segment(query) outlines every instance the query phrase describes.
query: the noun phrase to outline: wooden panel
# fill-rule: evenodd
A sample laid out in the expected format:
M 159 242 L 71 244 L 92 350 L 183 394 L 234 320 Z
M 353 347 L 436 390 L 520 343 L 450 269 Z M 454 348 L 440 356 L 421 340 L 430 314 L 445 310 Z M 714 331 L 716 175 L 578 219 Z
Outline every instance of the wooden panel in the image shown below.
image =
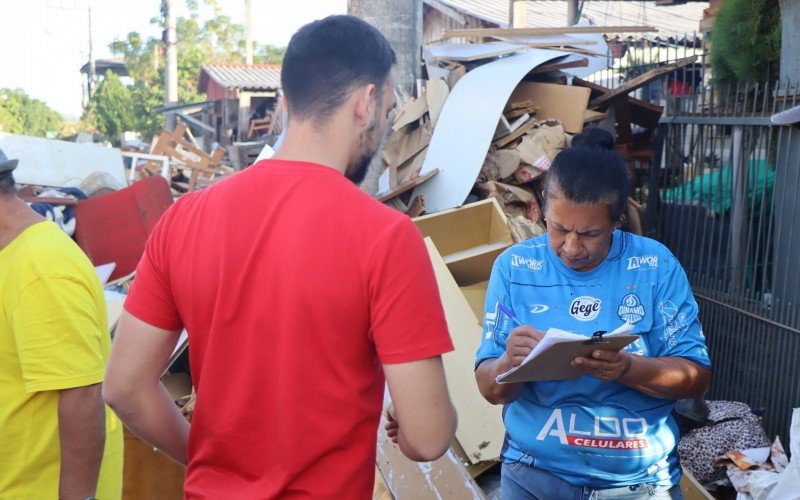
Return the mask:
M 483 398 L 472 375 L 474 371 L 475 354 L 481 341 L 482 329 L 468 301 L 461 291 L 433 242 L 430 238 L 425 238 L 426 244 L 436 277 L 449 331 L 456 350 L 443 356 L 443 361 L 452 400 L 459 417 L 459 424 L 456 436 L 470 461 L 476 463 L 481 461 L 498 459 L 501 451 L 505 430 L 501 415 L 501 407 L 492 405 Z M 488 273 L 482 280 L 488 280 Z
M 159 176 L 151 176 L 135 183 L 128 187 L 112 193 L 83 200 L 75 207 L 76 228 L 74 238 L 95 266 L 115 262 L 116 266 L 109 279 L 113 281 L 134 271 L 144 250 L 146 240 L 162 215 L 173 202 L 171 191 L 165 179 Z
M 122 496 L 123 500 L 182 500 L 183 494 L 184 468 L 142 441 L 125 427 L 124 432 L 124 448 L 123 489 Z

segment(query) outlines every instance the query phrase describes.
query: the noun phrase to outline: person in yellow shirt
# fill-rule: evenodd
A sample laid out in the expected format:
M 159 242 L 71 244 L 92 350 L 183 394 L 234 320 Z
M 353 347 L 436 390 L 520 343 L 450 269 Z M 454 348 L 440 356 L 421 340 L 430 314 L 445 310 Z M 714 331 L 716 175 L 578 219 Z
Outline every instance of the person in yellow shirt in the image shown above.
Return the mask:
M 88 499 L 112 500 L 121 498 L 122 481 L 123 441 L 121 424 L 103 402 L 100 391 L 111 346 L 102 287 L 91 263 L 78 246 L 53 223 L 43 219 L 18 198 L 12 173 L 18 160 L 9 160 L 0 150 L 0 499 Z

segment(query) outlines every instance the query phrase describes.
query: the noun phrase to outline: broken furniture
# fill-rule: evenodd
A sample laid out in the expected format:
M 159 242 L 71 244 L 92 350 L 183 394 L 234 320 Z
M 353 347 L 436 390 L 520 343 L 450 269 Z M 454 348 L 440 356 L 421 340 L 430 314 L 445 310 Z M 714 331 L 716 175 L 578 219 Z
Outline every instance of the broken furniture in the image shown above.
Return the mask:
M 116 267 L 109 278 L 111 281 L 134 272 L 144 251 L 146 240 L 165 211 L 173 202 L 172 193 L 165 179 L 159 176 L 152 176 L 137 182 L 128 187 L 112 193 L 83 200 L 76 205 L 75 210 L 76 228 L 74 237 L 77 243 L 95 266 L 116 262 Z
M 171 184 L 182 192 L 191 192 L 198 188 L 207 186 L 233 173 L 233 169 L 221 165 L 221 160 L 226 150 L 217 147 L 210 155 L 201 150 L 196 144 L 184 137 L 189 132 L 185 124 L 180 123 L 172 133 L 163 130 L 152 145 L 150 154 L 159 158 L 168 156 L 170 169 L 169 178 L 173 179 L 176 173 L 181 173 L 188 177 L 188 182 L 173 180 Z M 152 175 L 163 174 L 164 163 L 158 164 L 151 160 L 141 167 L 141 174 L 146 175 Z M 158 172 L 159 166 L 163 171 Z

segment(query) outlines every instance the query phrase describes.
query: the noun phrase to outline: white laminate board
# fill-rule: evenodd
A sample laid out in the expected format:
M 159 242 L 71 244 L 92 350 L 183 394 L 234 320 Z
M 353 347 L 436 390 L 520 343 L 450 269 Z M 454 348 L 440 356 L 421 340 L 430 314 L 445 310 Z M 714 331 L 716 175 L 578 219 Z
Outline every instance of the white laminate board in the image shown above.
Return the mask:
M 489 148 L 500 116 L 510 96 L 521 80 L 534 68 L 551 60 L 567 55 L 563 52 L 548 50 L 529 50 L 485 64 L 466 73 L 453 88 L 444 105 L 432 137 L 420 176 L 438 167 L 440 173 L 414 190 L 414 196 L 425 195 L 427 213 L 458 207 L 463 204 L 479 173 Z

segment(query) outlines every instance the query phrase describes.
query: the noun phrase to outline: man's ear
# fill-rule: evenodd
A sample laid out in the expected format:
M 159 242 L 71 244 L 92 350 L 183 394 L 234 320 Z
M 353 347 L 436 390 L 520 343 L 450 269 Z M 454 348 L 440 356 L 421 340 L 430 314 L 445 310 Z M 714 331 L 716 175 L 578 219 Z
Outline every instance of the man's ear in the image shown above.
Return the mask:
M 364 127 L 368 125 L 371 117 L 374 113 L 374 108 L 376 101 L 375 97 L 377 90 L 375 84 L 368 84 L 356 90 L 355 117 L 358 125 Z

